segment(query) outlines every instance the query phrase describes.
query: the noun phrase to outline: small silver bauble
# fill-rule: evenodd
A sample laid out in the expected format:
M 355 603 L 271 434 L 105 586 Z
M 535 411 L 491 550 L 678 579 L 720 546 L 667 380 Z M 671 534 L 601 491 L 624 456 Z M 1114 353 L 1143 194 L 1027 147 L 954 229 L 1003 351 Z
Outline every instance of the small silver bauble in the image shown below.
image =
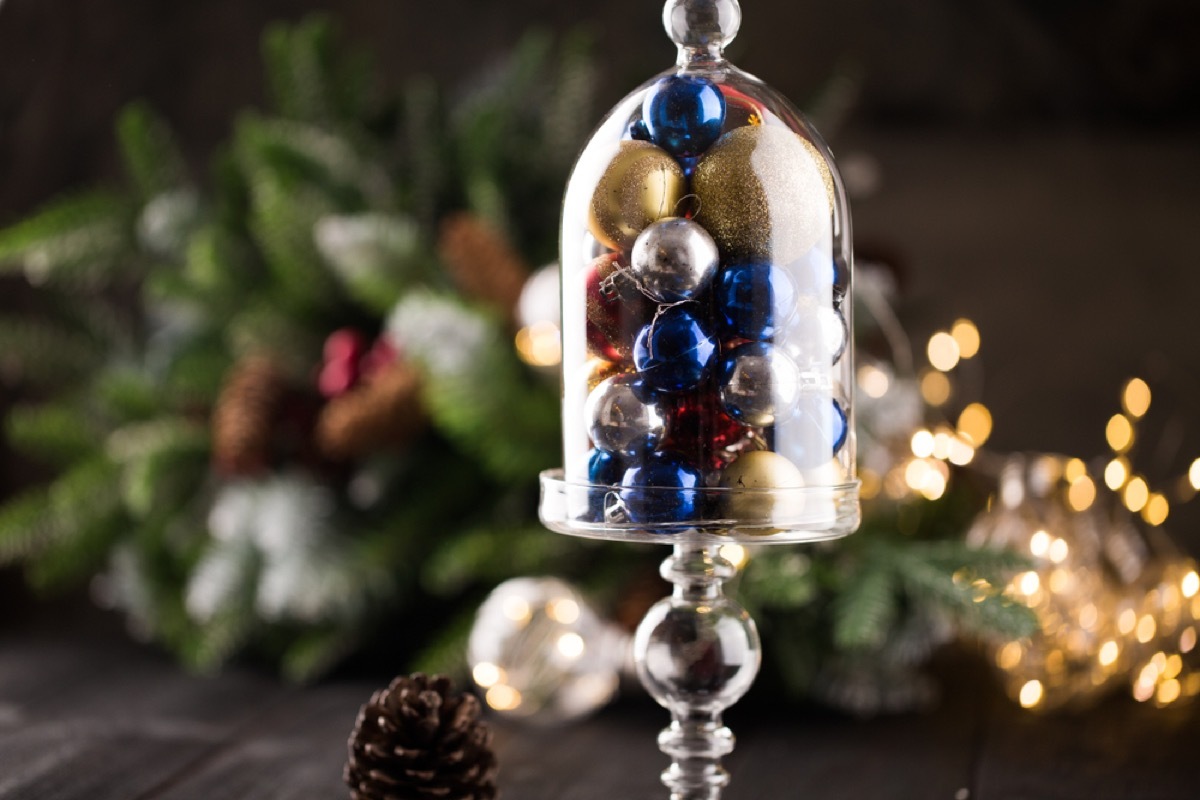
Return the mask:
M 790 416 L 800 395 L 802 382 L 800 373 L 794 362 L 783 352 L 769 343 L 755 342 L 737 347 L 724 358 L 721 371 L 721 400 L 731 416 L 745 424 L 756 426 L 769 426 Z
M 641 288 L 654 299 L 662 303 L 676 303 L 694 298 L 710 281 L 719 264 L 719 253 L 714 240 L 702 226 L 688 219 L 672 217 L 660 220 L 645 228 L 637 238 L 632 249 L 630 267 Z
M 665 432 L 665 420 L 655 406 L 640 399 L 635 392 L 633 387 L 636 377 L 623 374 L 610 377 L 600 382 L 588 396 L 585 407 L 585 417 L 589 426 L 589 435 L 597 448 L 616 453 L 627 453 L 639 449 L 649 440 L 660 440 Z

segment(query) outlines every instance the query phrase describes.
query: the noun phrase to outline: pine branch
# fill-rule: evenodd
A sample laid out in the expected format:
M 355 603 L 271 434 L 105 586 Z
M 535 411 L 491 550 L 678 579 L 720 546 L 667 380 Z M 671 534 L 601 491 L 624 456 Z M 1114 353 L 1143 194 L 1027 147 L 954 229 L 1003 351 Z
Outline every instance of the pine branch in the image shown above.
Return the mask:
M 95 451 L 98 432 L 86 415 L 84 410 L 71 403 L 44 403 L 46 404 L 18 406 L 10 410 L 6 423 L 6 430 L 9 442 L 18 450 L 52 464 L 68 464 L 86 457 Z
M 36 285 L 53 283 L 91 289 L 112 276 L 113 269 L 128 249 L 131 211 L 123 198 L 111 193 L 95 191 L 69 197 L 52 203 L 30 218 L 0 232 L 0 273 L 22 269 L 30 282 Z
M 47 489 L 35 489 L 7 503 L 0 511 L 0 563 L 9 563 L 34 556 L 57 542 L 66 540 L 76 535 L 93 520 L 115 510 L 120 498 L 115 488 L 117 473 L 115 466 L 105 458 L 92 458 L 77 465 L 62 475 Z
M 897 548 L 895 554 L 896 572 L 907 590 L 917 598 L 926 598 L 954 615 L 960 624 L 972 631 L 993 633 L 1010 638 L 1020 638 L 1034 634 L 1037 628 L 1036 617 L 1030 609 L 996 592 L 983 592 L 966 581 L 956 582 L 952 573 L 948 573 L 914 555 Z
M 352 652 L 361 643 L 359 631 L 351 627 L 338 626 L 311 630 L 296 637 L 287 647 L 281 657 L 281 669 L 286 679 L 296 684 L 308 684 L 326 674 L 340 661 Z
M 278 24 L 268 27 L 263 39 L 263 58 L 274 105 L 284 115 L 292 118 L 316 122 L 332 122 L 336 105 L 332 98 L 333 90 L 330 62 L 333 42 L 332 28 L 328 18 L 322 15 L 313 15 L 297 25 Z
M 461 532 L 453 538 L 449 538 L 427 558 L 422 567 L 421 584 L 432 593 L 443 596 L 452 596 L 475 584 L 495 583 L 513 575 L 542 573 L 553 570 L 557 561 L 567 553 L 563 541 L 539 526 L 534 526 L 505 530 L 490 526 Z
M 134 181 L 143 201 L 147 201 L 165 192 L 185 186 L 189 181 L 186 163 L 166 122 L 148 104 L 137 102 L 126 106 L 118 117 L 117 134 L 127 171 Z
M 750 561 L 742 574 L 739 593 L 757 606 L 764 609 L 794 609 L 809 605 L 817 596 L 818 590 L 810 556 L 787 548 L 767 548 L 766 552 L 755 555 Z
M 365 308 L 379 314 L 384 314 L 392 308 L 406 289 L 423 277 L 428 270 L 429 255 L 423 248 L 419 230 L 414 222 L 407 217 L 376 213 L 324 217 L 318 221 L 314 232 L 317 246 L 348 295 Z
M 0 320 L 0 343 L 5 351 L 0 356 L 0 376 L 8 383 L 26 383 L 37 386 L 58 386 L 72 383 L 103 365 L 106 354 L 100 342 L 47 321 L 12 317 Z
M 881 646 L 886 639 L 898 612 L 895 577 L 889 564 L 879 559 L 869 559 L 861 569 L 856 570 L 831 605 L 834 644 L 837 648 L 845 650 L 869 649 Z
M 50 542 L 27 566 L 26 573 L 31 584 L 37 589 L 48 590 L 57 587 L 79 584 L 100 570 L 104 565 L 112 549 L 125 533 L 131 523 L 126 516 L 118 511 L 114 510 L 108 513 L 94 515 L 74 536 Z
M 467 672 L 466 655 L 468 641 L 475 617 L 475 608 L 470 608 L 456 614 L 450 621 L 441 625 L 430 642 L 425 645 L 409 665 L 410 669 L 428 674 L 445 674 L 457 678 L 464 678 Z

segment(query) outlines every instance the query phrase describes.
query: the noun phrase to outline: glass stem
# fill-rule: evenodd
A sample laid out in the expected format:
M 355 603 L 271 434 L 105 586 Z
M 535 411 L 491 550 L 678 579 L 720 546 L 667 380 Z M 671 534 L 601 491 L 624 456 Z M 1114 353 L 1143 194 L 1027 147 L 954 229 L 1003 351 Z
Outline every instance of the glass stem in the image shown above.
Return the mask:
M 752 683 L 761 659 L 757 630 L 747 613 L 723 594 L 723 583 L 736 575 L 736 568 L 711 545 L 677 544 L 672 555 L 663 562 L 660 573 L 675 586 L 672 594 L 649 611 L 635 638 L 635 658 L 639 676 L 651 695 L 672 713 L 672 723 L 657 737 L 660 748 L 673 762 L 661 775 L 672 800 L 718 800 L 730 777 L 720 761 L 734 750 L 734 735 L 722 722 L 722 712 L 740 698 Z

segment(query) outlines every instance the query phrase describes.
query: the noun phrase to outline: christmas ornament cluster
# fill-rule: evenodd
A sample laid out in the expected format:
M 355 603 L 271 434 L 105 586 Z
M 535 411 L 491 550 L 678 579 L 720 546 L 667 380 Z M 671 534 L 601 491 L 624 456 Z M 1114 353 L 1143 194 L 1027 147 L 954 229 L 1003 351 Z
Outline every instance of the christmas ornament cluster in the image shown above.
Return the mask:
M 853 473 L 848 368 L 850 251 L 845 208 L 828 150 L 808 124 L 756 80 L 723 62 L 717 44 L 691 46 L 695 28 L 674 29 L 667 26 L 681 48 L 680 67 L 650 82 L 619 104 L 585 149 L 566 194 L 563 225 L 565 470 L 567 482 L 592 488 L 566 512 L 576 526 L 625 524 L 667 532 L 694 525 L 759 528 L 763 532 L 832 524 L 838 512 L 824 493 L 818 503 L 813 490 L 847 485 Z M 736 20 L 728 20 L 706 40 L 725 42 L 736 32 Z

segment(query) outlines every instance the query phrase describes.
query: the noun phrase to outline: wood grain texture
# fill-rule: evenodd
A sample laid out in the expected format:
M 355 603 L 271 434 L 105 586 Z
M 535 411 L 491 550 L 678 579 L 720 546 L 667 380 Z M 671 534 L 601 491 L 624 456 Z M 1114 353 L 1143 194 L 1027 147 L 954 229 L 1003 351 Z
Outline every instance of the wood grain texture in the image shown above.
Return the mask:
M 309 688 L 286 687 L 252 671 L 234 670 L 217 678 L 188 677 L 160 653 L 131 644 L 112 626 L 100 632 L 65 624 L 0 632 L 0 800 L 326 800 L 348 796 L 340 780 L 347 738 L 360 705 L 387 677 L 335 681 Z M 1193 751 L 1200 724 L 1200 708 L 1157 710 L 1119 696 L 1080 716 L 1039 717 L 1020 712 L 998 695 L 977 662 L 961 656 L 938 663 L 946 697 L 932 713 L 858 721 L 817 709 L 783 707 L 755 693 L 730 715 L 740 743 L 727 763 L 734 775 L 726 800 L 803 797 L 892 799 L 927 798 L 986 800 L 1181 800 L 1198 796 Z M 667 715 L 644 698 L 628 698 L 582 725 L 543 731 L 497 722 L 494 727 L 505 800 L 659 800 L 665 796 L 657 776 L 667 763 L 653 742 Z

